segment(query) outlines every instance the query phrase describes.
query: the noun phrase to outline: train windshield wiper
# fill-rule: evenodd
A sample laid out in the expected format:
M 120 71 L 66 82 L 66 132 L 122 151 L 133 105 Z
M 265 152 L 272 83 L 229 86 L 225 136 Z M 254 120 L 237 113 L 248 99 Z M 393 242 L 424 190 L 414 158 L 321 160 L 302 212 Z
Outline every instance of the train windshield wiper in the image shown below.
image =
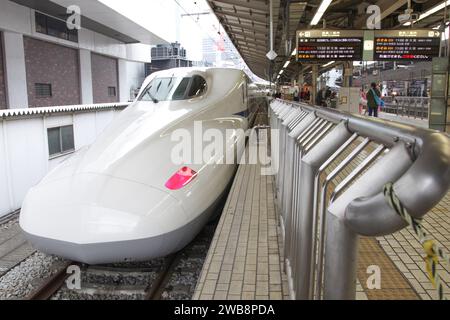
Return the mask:
M 146 94 L 151 98 L 154 103 L 158 103 L 160 101 L 154 97 L 150 92 L 151 87 L 147 90 Z
M 160 101 L 158 99 L 153 96 L 149 93 L 150 98 L 151 98 L 154 103 L 158 103 Z

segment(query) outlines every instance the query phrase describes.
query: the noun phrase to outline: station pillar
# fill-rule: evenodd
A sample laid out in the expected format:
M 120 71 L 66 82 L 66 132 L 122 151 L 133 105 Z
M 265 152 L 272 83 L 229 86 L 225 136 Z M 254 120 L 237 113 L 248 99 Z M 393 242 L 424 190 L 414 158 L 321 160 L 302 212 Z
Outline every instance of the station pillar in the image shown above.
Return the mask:
M 450 132 L 450 91 L 449 84 L 450 78 L 449 57 L 443 57 L 441 58 L 433 58 L 432 67 L 431 96 L 429 106 L 429 113 L 428 117 L 429 121 L 429 128 L 445 132 Z
M 81 91 L 81 104 L 93 104 L 93 88 L 91 57 L 91 51 L 84 49 L 80 49 L 79 52 L 80 75 Z
M 343 77 L 344 81 L 343 86 L 346 87 L 350 87 L 352 86 L 353 70 L 353 63 L 351 62 L 345 62 L 343 65 Z
M 316 99 L 318 86 L 317 84 L 318 74 L 318 65 L 312 65 L 312 84 L 311 101 L 313 105 L 316 103 Z
M 299 86 L 303 86 L 304 80 L 303 69 L 301 66 L 298 76 L 297 81 Z
M 6 72 L 6 81 L 7 103 L 8 108 L 28 108 L 28 95 L 25 58 L 23 35 L 15 32 L 3 31 L 4 49 L 4 61 Z

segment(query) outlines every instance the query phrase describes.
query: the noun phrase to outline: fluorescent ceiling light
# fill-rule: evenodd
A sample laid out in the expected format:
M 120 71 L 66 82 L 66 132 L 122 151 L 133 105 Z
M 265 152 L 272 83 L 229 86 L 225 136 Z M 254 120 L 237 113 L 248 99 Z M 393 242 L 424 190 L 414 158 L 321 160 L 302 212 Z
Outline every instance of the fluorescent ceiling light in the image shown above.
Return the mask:
M 287 67 L 290 63 L 290 60 L 289 60 L 287 61 L 286 61 L 285 65 L 284 63 L 283 69 Z
M 284 71 L 284 69 L 282 69 L 279 73 L 280 76 Z
M 450 5 L 450 0 L 448 0 L 434 7 L 419 15 L 419 18 L 414 22 L 417 22 L 439 11 Z M 407 22 L 402 25 L 407 26 L 411 25 L 411 22 Z
M 325 12 L 329 6 L 331 4 L 332 0 L 322 0 L 322 2 L 319 7 L 315 15 L 312 20 L 311 19 L 310 25 L 317 25 L 320 20 Z
M 294 56 L 297 54 L 297 48 L 296 48 L 293 50 L 291 55 Z
M 322 67 L 326 67 L 334 63 L 335 63 L 335 61 L 331 61 L 323 65 L 322 66 Z

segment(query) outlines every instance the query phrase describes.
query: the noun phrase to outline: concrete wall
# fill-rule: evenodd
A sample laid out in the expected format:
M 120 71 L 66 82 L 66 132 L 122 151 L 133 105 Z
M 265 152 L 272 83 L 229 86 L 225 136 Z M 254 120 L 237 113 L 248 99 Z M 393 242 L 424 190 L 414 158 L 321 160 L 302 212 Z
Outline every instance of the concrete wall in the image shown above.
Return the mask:
M 92 104 L 93 102 L 92 74 L 91 57 L 91 53 L 89 50 L 81 49 L 79 51 L 80 75 L 81 99 L 81 104 Z
M 74 130 L 75 152 L 86 145 L 90 145 L 118 113 L 118 111 L 106 109 L 93 112 L 57 113 L 45 116 L 39 116 L 28 118 L 23 117 L 14 119 L 0 120 L 0 217 L 21 207 L 24 198 L 29 188 L 38 183 L 48 171 L 73 154 L 66 155 L 55 158 L 49 159 L 47 128 L 73 124 Z
M 119 59 L 118 68 L 119 66 L 119 83 L 120 101 L 125 102 L 134 100 L 134 94 L 131 92 L 140 88 L 142 84 L 145 79 L 145 64 L 143 63 L 128 61 Z
M 118 63 L 117 59 L 116 59 L 101 55 L 92 53 L 91 57 L 93 92 L 93 99 L 94 103 L 119 102 L 119 92 L 118 69 Z M 116 87 L 116 96 L 108 96 L 108 87 Z
M 79 42 L 77 43 L 57 38 L 36 32 L 34 10 L 6 0 L 1 0 L 0 21 L 0 29 L 4 34 L 3 47 L 4 55 L 3 66 L 4 72 L 0 72 L 0 78 L 5 76 L 6 103 L 2 103 L 1 86 L 0 81 L 0 107 L 15 108 L 24 108 L 30 106 L 39 106 L 61 104 L 70 104 L 118 101 L 129 101 L 131 89 L 139 87 L 144 78 L 143 73 L 143 64 L 151 61 L 150 46 L 142 44 L 125 44 L 116 40 L 87 29 L 81 29 L 78 34 Z M 46 78 L 49 71 L 54 69 L 61 70 L 59 65 L 61 61 L 57 58 L 63 52 L 62 57 L 69 58 L 69 68 L 73 70 L 74 52 L 75 50 L 78 63 L 78 69 L 76 73 L 69 70 L 62 75 L 53 75 L 52 82 L 55 78 L 59 86 L 63 85 L 69 96 L 65 98 L 61 97 L 49 99 L 34 99 L 34 79 Z M 27 64 L 25 60 L 24 43 L 29 51 L 39 44 L 45 49 L 35 59 L 31 53 L 27 55 Z M 108 66 L 104 75 L 102 69 L 91 65 L 92 59 L 100 60 Z M 44 66 L 38 65 L 32 66 L 35 61 L 41 62 L 47 59 L 50 65 L 44 65 L 51 68 L 43 71 Z M 108 97 L 108 86 L 116 86 L 116 97 Z M 91 54 L 101 54 L 104 59 L 91 58 Z M 48 54 L 52 51 L 59 53 L 48 60 Z M 77 85 L 73 84 L 76 74 L 78 78 Z M 46 42 L 35 42 L 28 39 L 42 40 Z M 59 91 L 53 86 L 54 93 L 58 95 Z M 99 79 L 104 83 L 98 84 L 94 83 Z M 74 77 L 69 77 L 69 73 L 73 73 Z M 113 68 L 111 61 L 116 61 Z M 115 74 L 111 82 L 111 75 Z M 35 75 L 34 69 L 39 73 Z M 96 74 L 94 79 L 93 70 Z M 62 77 L 63 82 L 58 80 Z
M 0 109 L 5 109 L 6 107 L 6 97 L 5 78 L 5 71 L 3 60 L 3 39 L 2 32 L 0 32 Z
M 82 29 L 79 32 L 79 42 L 75 43 L 36 32 L 35 27 L 34 10 L 17 4 L 10 1 L 1 0 L 0 21 L 0 29 L 14 32 L 40 39 L 69 46 L 80 49 L 85 49 L 102 54 L 133 61 L 146 62 L 151 62 L 150 46 L 142 44 L 125 44 L 116 40 L 90 30 Z
M 24 42 L 23 35 L 19 33 L 11 32 L 8 31 L 3 33 L 4 43 L 4 63 L 6 75 L 7 103 L 8 108 L 24 108 L 28 107 L 28 100 L 27 89 L 26 74 L 24 50 Z
M 81 104 L 80 95 L 79 62 L 78 51 L 75 49 L 27 37 L 24 37 L 24 44 L 26 71 L 28 98 L 28 103 L 30 107 L 34 107 L 70 105 Z M 52 96 L 48 98 L 44 98 L 36 97 L 35 86 L 36 83 L 52 84 Z

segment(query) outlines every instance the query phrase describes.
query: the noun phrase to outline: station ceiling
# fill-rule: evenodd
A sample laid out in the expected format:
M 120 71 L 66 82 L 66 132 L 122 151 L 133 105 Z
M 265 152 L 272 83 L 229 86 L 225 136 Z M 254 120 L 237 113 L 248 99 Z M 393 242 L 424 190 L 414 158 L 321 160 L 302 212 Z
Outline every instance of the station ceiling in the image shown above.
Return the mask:
M 294 0 L 273 0 L 273 15 L 274 49 L 278 55 L 272 66 L 266 55 L 270 48 L 270 15 L 269 0 L 206 0 L 221 23 L 234 45 L 251 70 L 260 77 L 269 80 L 271 74 L 276 76 L 288 59 L 293 59 L 291 54 L 295 47 L 295 35 L 297 29 L 311 29 L 310 23 L 323 0 L 304 1 Z M 380 0 L 370 1 L 334 0 L 325 12 L 321 21 L 313 28 L 342 29 L 365 29 L 368 16 L 365 12 L 368 5 L 375 4 L 381 8 L 382 29 L 395 29 L 403 27 L 398 20 L 398 15 L 403 14 L 407 6 L 408 0 Z M 444 20 L 444 10 L 440 10 L 414 24 L 415 28 L 434 27 Z M 443 0 L 411 0 L 414 12 L 421 13 L 443 2 Z M 297 63 L 291 63 L 282 76 L 289 79 L 300 71 L 301 65 Z M 330 64 L 327 68 L 334 66 Z

